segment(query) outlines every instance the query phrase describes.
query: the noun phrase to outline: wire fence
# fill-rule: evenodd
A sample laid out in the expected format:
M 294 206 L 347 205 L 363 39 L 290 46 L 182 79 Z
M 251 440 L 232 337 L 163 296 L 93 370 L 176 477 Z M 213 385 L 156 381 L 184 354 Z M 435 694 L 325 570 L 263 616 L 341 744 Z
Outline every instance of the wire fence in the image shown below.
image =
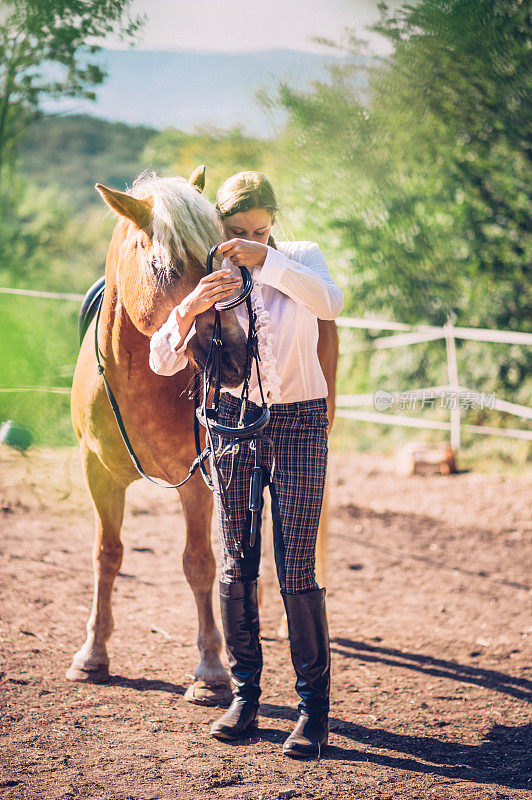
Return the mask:
M 460 385 L 455 343 L 457 339 L 482 342 L 502 343 L 512 345 L 532 346 L 532 333 L 473 328 L 454 326 L 450 321 L 441 327 L 424 325 L 412 326 L 394 321 L 340 316 L 336 321 L 339 328 L 379 331 L 398 331 L 390 335 L 384 335 L 351 350 L 340 348 L 340 354 L 349 354 L 361 350 L 374 350 L 409 346 L 419 343 L 442 339 L 445 343 L 445 349 L 448 384 L 412 390 L 408 392 L 391 392 L 379 390 L 371 394 L 338 394 L 337 399 L 337 416 L 346 419 L 388 425 L 445 431 L 449 433 L 451 446 L 457 450 L 460 446 L 462 432 L 484 435 L 494 435 L 532 441 L 532 431 L 524 429 L 464 424 L 460 413 L 475 404 L 512 415 L 524 420 L 532 420 L 532 407 L 499 399 Z M 418 398 L 424 403 L 433 403 L 440 398 L 440 407 L 449 410 L 450 421 L 426 419 L 402 414 L 388 413 L 397 403 L 402 411 L 406 407 L 415 410 Z M 17 295 L 35 298 L 81 302 L 85 296 L 80 294 L 39 291 L 0 287 L 0 294 Z M 60 394 L 70 394 L 70 387 L 25 386 L 21 387 L 0 387 L 0 393 L 46 392 Z M 374 410 L 360 410 L 371 406 Z

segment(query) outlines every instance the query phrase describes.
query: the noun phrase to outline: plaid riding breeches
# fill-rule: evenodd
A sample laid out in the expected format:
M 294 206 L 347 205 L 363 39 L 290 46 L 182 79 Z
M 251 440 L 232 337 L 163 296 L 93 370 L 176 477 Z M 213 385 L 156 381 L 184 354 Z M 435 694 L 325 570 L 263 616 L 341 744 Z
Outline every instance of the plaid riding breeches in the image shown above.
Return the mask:
M 269 485 L 271 497 L 275 563 L 281 590 L 289 594 L 304 593 L 318 588 L 315 577 L 315 554 L 317 533 L 323 498 L 328 456 L 327 407 L 325 397 L 312 400 L 272 405 L 270 420 L 263 432 L 273 443 L 275 466 Z M 221 504 L 216 473 L 211 468 L 216 490 L 214 494 L 221 554 L 221 582 L 232 583 L 254 580 L 258 577 L 261 548 L 260 526 L 254 547 L 250 546 L 251 513 L 248 508 L 250 478 L 255 458 L 248 441 L 240 443 L 237 454 L 227 454 L 220 459 L 219 466 L 225 482 L 229 483 L 227 498 L 231 520 Z M 240 408 L 240 400 L 226 392 L 221 394 L 219 406 L 219 423 L 236 427 Z M 272 466 L 272 445 L 262 443 L 262 462 L 270 473 Z M 258 409 L 252 402 L 246 407 Z

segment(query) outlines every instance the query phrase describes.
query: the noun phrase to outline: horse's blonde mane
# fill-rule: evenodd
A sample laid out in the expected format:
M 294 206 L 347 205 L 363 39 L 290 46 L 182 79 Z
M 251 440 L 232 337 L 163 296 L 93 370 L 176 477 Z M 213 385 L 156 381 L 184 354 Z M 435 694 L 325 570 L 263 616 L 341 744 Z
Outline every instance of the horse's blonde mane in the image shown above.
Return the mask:
M 154 172 L 145 171 L 135 179 L 129 193 L 140 199 L 153 198 L 153 262 L 145 265 L 151 272 L 155 271 L 160 281 L 170 280 L 176 261 L 186 264 L 191 256 L 200 262 L 205 263 L 209 248 L 221 241 L 220 229 L 217 224 L 215 207 L 187 181 L 180 177 L 160 177 Z

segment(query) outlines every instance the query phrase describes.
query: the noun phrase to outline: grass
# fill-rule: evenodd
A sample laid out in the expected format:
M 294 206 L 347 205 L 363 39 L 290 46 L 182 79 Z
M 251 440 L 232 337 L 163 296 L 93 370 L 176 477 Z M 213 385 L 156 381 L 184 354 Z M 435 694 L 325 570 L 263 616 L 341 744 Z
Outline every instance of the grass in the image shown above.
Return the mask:
M 6 393 L 1 391 L 5 388 L 22 388 L 30 386 L 70 387 L 78 351 L 77 320 L 79 304 L 69 301 L 62 302 L 18 296 L 1 295 L 0 300 L 0 422 L 11 419 L 29 428 L 33 434 L 35 446 L 49 447 L 71 445 L 76 441 L 70 421 L 70 395 L 35 392 Z

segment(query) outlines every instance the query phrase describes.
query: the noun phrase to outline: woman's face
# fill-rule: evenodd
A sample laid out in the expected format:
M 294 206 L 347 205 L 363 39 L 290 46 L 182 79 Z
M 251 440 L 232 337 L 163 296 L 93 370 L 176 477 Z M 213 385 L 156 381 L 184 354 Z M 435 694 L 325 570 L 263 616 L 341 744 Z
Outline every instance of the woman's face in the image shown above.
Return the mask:
M 225 218 L 222 222 L 225 234 L 228 239 L 238 238 L 263 244 L 267 244 L 271 231 L 273 220 L 271 213 L 264 209 L 259 208 L 255 208 L 244 212 L 239 212 Z

